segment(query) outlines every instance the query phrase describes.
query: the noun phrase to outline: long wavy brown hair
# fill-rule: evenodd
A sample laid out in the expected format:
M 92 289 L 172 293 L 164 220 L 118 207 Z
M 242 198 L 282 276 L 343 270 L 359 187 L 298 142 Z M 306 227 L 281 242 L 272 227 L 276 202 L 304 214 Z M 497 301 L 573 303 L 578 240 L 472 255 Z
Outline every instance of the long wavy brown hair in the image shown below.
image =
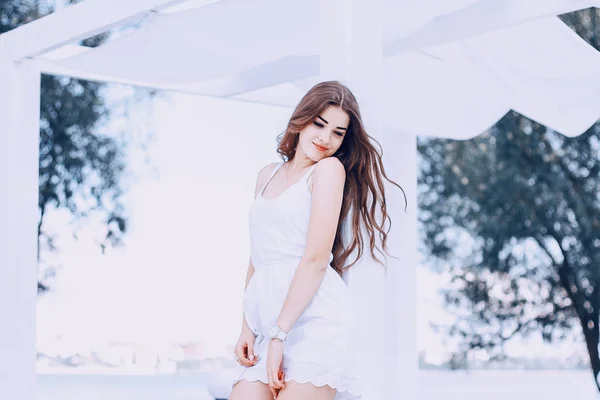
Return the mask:
M 406 195 L 401 186 L 387 177 L 382 160 L 382 147 L 376 140 L 368 135 L 363 125 L 358 103 L 355 97 L 347 87 L 336 81 L 325 81 L 312 87 L 301 100 L 295 109 L 284 132 L 278 136 L 278 152 L 286 162 L 294 159 L 299 139 L 300 131 L 310 124 L 329 106 L 338 106 L 350 116 L 350 122 L 341 146 L 333 156 L 338 158 L 345 167 L 346 177 L 342 207 L 332 251 L 333 255 L 332 267 L 340 274 L 346 269 L 354 265 L 363 255 L 365 241 L 361 234 L 361 221 L 366 230 L 371 254 L 374 259 L 383 264 L 375 254 L 376 250 L 385 257 L 384 252 L 389 255 L 387 241 L 391 220 L 387 213 L 383 178 L 387 180 L 402 190 L 407 205 Z M 352 208 L 352 240 L 348 246 L 343 243 L 342 226 Z M 356 259 L 346 266 L 347 259 L 357 249 Z M 376 235 L 378 235 L 383 249 L 376 248 Z M 379 219 L 376 212 L 379 207 Z

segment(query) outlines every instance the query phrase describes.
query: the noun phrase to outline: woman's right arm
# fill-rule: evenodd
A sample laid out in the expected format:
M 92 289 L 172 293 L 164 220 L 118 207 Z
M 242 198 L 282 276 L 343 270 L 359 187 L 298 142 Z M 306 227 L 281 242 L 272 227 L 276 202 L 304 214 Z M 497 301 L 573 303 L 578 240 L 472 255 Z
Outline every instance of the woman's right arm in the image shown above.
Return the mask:
M 237 357 L 237 361 L 243 366 L 248 367 L 255 365 L 259 360 L 254 354 L 254 348 L 255 336 L 247 324 L 245 316 L 243 316 L 242 331 L 234 350 Z M 273 163 L 261 169 L 257 178 L 255 192 L 255 199 L 258 194 L 267 181 L 276 164 Z M 250 257 L 248 268 L 246 276 L 245 289 L 246 289 L 255 271 L 252 261 L 252 257 Z
M 271 163 L 260 170 L 257 177 L 255 188 L 255 192 L 254 197 L 256 198 L 267 181 L 271 173 L 275 167 L 277 163 Z M 247 271 L 246 278 L 245 286 L 244 290 L 246 289 L 253 275 L 255 270 L 252 261 L 252 257 L 250 257 Z M 243 318 L 242 330 L 250 331 L 245 318 Z

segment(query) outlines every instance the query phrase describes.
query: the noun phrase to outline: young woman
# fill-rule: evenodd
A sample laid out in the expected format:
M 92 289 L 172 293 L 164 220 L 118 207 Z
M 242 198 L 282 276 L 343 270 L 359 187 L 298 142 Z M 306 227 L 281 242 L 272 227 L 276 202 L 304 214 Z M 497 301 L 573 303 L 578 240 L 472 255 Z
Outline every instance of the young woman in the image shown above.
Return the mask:
M 343 269 L 351 267 L 362 255 L 365 242 L 360 233 L 361 224 L 366 228 L 370 252 L 377 260 L 375 240 L 378 236 L 385 252 L 389 219 L 386 211 L 383 178 L 387 179 L 379 153 L 364 129 L 356 99 L 346 87 L 337 81 L 319 83 L 307 92 L 296 108 L 279 142 L 278 151 L 284 161 L 266 166 L 258 174 L 254 201 L 250 209 L 250 227 L 251 255 L 247 274 L 243 305 L 244 316 L 241 334 L 235 349 L 241 371 L 233 386 L 229 400 L 294 400 L 357 399 L 361 397 L 357 378 L 350 369 L 352 349 L 349 344 L 351 310 L 347 287 L 341 277 Z M 348 224 L 352 232 L 350 243 L 342 243 L 342 223 Z M 356 259 L 348 260 L 355 249 Z

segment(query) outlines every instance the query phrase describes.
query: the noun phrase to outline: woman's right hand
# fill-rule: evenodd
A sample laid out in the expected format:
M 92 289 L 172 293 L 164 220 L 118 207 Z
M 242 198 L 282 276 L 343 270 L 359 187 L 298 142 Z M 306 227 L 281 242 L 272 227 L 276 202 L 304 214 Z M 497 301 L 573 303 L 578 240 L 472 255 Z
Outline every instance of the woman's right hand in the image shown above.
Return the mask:
M 237 343 L 235 347 L 234 352 L 237 358 L 237 362 L 241 365 L 246 367 L 250 367 L 254 365 L 258 362 L 259 358 L 254 354 L 254 350 L 255 338 L 254 334 L 250 329 L 244 328 L 241 333 Z

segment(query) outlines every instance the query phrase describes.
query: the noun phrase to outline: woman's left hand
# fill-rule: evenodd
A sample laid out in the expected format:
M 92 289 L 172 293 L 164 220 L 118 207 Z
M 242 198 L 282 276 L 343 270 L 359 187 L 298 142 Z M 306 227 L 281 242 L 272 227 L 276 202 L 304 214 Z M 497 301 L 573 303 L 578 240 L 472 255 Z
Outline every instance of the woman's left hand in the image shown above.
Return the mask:
M 277 398 L 279 391 L 285 387 L 285 381 L 282 368 L 284 342 L 278 339 L 270 339 L 267 357 L 267 372 L 269 383 L 269 387 L 274 397 Z

